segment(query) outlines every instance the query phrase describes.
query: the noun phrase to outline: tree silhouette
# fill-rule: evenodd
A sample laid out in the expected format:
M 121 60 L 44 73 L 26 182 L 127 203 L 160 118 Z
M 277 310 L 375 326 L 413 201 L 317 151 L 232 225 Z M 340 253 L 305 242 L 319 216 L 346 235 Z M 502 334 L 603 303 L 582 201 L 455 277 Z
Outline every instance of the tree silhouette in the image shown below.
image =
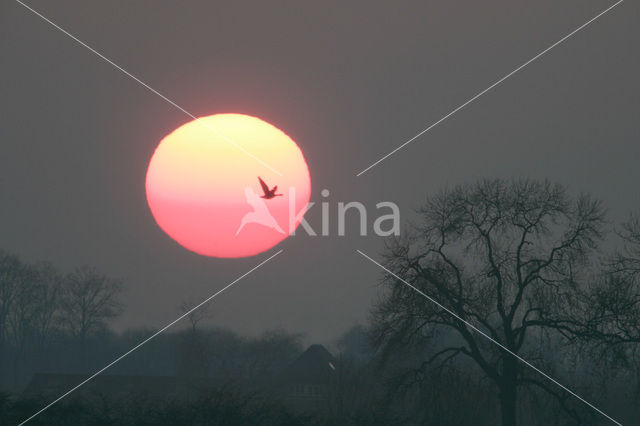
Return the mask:
M 106 322 L 120 314 L 122 310 L 118 297 L 122 290 L 121 283 L 100 273 L 94 268 L 87 266 L 77 268 L 64 279 L 60 304 L 62 321 L 71 333 L 83 343 L 90 334 L 106 327 Z
M 631 216 L 629 220 L 623 224 L 618 234 L 622 241 L 622 247 L 604 261 L 600 272 L 587 288 L 582 289 L 578 296 L 571 300 L 571 314 L 564 316 L 559 322 L 569 337 L 591 345 L 591 349 L 595 349 L 599 360 L 627 363 L 638 352 L 640 340 L 640 216 Z
M 8 325 L 8 320 L 10 316 L 21 285 L 24 278 L 24 265 L 17 256 L 0 250 L 0 350 L 3 349 L 7 339 L 7 335 L 9 330 Z
M 52 265 L 46 262 L 39 262 L 33 266 L 34 289 L 36 302 L 34 311 L 32 315 L 32 327 L 39 346 L 42 348 L 50 337 L 52 330 L 56 327 L 59 313 L 59 304 L 61 295 L 64 276 Z
M 411 228 L 404 238 L 391 240 L 385 254 L 386 267 L 466 321 L 477 327 L 512 352 L 526 359 L 537 355 L 531 337 L 533 331 L 564 333 L 558 319 L 566 320 L 565 294 L 573 295 L 580 288 L 580 267 L 586 264 L 601 238 L 604 221 L 601 204 L 586 194 L 571 199 L 563 186 L 534 180 L 507 181 L 496 179 L 444 190 L 429 198 L 420 210 L 421 222 Z M 513 356 L 471 329 L 464 323 L 388 274 L 384 279 L 386 291 L 373 311 L 373 340 L 387 357 L 409 345 L 431 344 L 433 350 L 416 369 L 415 377 L 425 377 L 425 372 L 435 364 L 442 368 L 460 357 L 469 358 L 496 387 L 500 401 L 502 424 L 516 425 L 518 389 L 526 386 L 553 395 L 564 409 L 576 415 L 567 402 L 567 395 L 525 367 Z

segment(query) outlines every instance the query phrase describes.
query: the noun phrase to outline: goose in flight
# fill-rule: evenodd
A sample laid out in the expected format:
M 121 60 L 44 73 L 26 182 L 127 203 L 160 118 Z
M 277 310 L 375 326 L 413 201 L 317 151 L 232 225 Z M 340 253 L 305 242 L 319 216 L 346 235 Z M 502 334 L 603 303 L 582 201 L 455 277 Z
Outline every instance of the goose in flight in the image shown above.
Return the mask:
M 258 177 L 261 187 L 264 193 L 265 194 L 259 197 L 266 199 L 270 199 L 273 198 L 277 196 L 281 196 L 284 194 L 276 194 L 277 186 L 277 185 L 270 189 L 269 188 L 265 182 L 259 177 Z

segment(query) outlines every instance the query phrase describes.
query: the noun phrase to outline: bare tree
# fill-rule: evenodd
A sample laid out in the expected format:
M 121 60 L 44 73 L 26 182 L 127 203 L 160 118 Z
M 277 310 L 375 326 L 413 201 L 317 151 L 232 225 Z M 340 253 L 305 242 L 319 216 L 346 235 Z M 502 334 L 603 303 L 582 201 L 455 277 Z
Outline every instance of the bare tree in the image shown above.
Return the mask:
M 195 310 L 191 311 L 197 304 L 191 300 L 188 300 L 183 302 L 180 306 L 180 311 L 184 314 L 188 312 L 187 318 L 190 324 L 192 333 L 197 331 L 198 326 L 203 320 L 207 320 L 212 318 L 214 314 L 213 311 L 213 305 L 210 303 L 206 303 Z
M 44 262 L 34 265 L 35 293 L 36 300 L 35 309 L 32 315 L 32 326 L 39 345 L 44 346 L 51 334 L 52 329 L 56 326 L 56 318 L 59 313 L 63 281 L 63 275 L 49 263 Z
M 121 282 L 108 277 L 100 273 L 93 267 L 83 266 L 76 269 L 64 278 L 60 304 L 61 308 L 61 319 L 71 333 L 83 343 L 90 334 L 106 327 L 107 321 L 119 315 L 122 310 L 122 306 L 118 299 L 122 289 Z
M 640 341 L 640 216 L 631 216 L 618 233 L 622 241 L 622 247 L 604 261 L 601 274 L 593 281 L 589 287 L 581 292 L 581 296 L 573 306 L 575 311 L 580 314 L 580 321 L 565 319 L 565 324 L 574 337 L 583 340 L 587 339 L 596 343 L 601 354 L 624 358 L 637 352 Z
M 37 281 L 35 268 L 31 265 L 25 264 L 21 264 L 18 270 L 16 285 L 14 292 L 14 299 L 9 311 L 7 318 L 8 333 L 11 337 L 12 342 L 15 347 L 17 356 L 21 355 L 29 338 L 33 333 L 33 322 L 36 309 L 38 302 L 36 288 L 37 290 Z
M 3 349 L 7 339 L 8 329 L 8 321 L 24 277 L 24 265 L 17 256 L 0 250 L 0 350 Z
M 466 321 L 475 325 L 512 352 L 525 358 L 533 356 L 534 345 L 528 344 L 534 330 L 544 333 L 564 331 L 557 319 L 568 307 L 564 304 L 573 297 L 579 285 L 578 266 L 585 265 L 601 237 L 604 222 L 602 205 L 587 195 L 571 199 L 562 186 L 533 180 L 488 180 L 443 191 L 429 198 L 420 210 L 422 221 L 411 229 L 405 238 L 393 240 L 387 247 L 385 266 Z M 373 311 L 374 342 L 387 356 L 409 345 L 430 345 L 433 349 L 412 377 L 424 377 L 433 364 L 443 367 L 460 357 L 470 359 L 497 388 L 501 406 L 501 416 L 503 425 L 515 425 L 517 421 L 518 388 L 528 386 L 553 395 L 565 410 L 574 412 L 566 402 L 567 395 L 521 365 L 516 358 L 472 330 L 468 326 L 391 276 L 385 276 L 386 291 Z
M 20 261 L 17 256 L 4 253 L 0 253 L 0 331 L 1 341 L 10 340 L 20 352 L 29 338 L 35 338 L 40 345 L 48 338 L 58 307 L 61 282 L 61 274 L 49 263 L 26 264 Z
M 201 323 L 213 317 L 212 304 L 207 303 L 192 311 L 191 310 L 198 304 L 191 300 L 186 300 L 180 305 L 180 309 L 183 314 L 187 314 L 187 319 L 191 327 L 182 336 L 181 343 L 179 349 L 179 362 L 178 369 L 181 375 L 189 377 L 207 377 L 212 363 L 212 343 L 206 331 L 201 329 Z

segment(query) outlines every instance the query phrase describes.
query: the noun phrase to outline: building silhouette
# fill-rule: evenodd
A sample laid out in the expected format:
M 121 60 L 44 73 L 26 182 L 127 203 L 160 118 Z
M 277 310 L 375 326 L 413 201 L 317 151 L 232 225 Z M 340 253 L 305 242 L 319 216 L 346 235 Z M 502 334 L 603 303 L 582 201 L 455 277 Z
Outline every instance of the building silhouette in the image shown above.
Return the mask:
M 281 387 L 285 403 L 293 409 L 300 411 L 310 411 L 322 408 L 326 405 L 331 394 L 336 385 L 338 363 L 331 353 L 323 346 L 319 344 L 312 345 L 284 370 L 281 377 Z

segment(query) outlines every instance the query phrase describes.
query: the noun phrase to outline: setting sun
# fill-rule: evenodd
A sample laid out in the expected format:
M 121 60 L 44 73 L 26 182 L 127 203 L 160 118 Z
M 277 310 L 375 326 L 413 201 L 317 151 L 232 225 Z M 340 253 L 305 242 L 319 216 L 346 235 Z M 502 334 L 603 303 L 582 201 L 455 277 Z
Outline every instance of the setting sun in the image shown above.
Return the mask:
M 155 221 L 168 235 L 184 247 L 201 255 L 227 258 L 250 256 L 265 251 L 285 239 L 300 221 L 296 214 L 304 209 L 309 200 L 311 188 L 308 168 L 302 153 L 294 141 L 282 131 L 268 123 L 255 117 L 239 114 L 218 114 L 194 120 L 179 127 L 162 140 L 152 156 L 146 175 L 146 197 Z M 277 186 L 277 194 L 271 198 L 263 196 L 263 182 L 270 189 Z M 295 199 L 290 199 L 291 194 L 295 194 Z M 290 225 L 290 216 L 293 223 L 293 229 Z

